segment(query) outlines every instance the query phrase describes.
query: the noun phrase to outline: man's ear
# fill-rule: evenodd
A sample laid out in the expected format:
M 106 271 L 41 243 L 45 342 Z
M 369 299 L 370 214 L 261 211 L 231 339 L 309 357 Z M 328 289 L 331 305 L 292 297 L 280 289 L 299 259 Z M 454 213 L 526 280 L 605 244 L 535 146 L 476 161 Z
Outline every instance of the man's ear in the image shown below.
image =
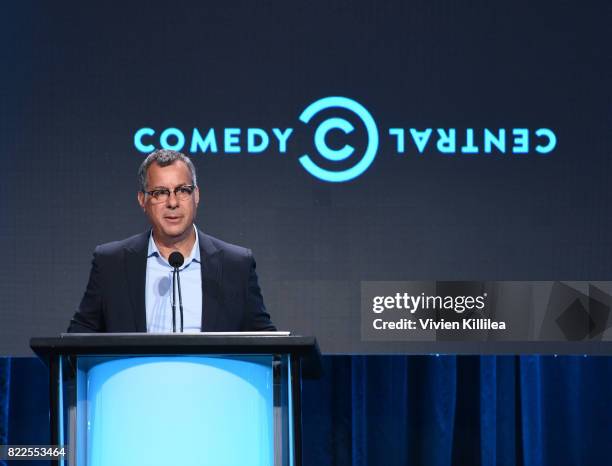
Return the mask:
M 145 210 L 145 195 L 143 192 L 139 191 L 137 194 L 137 199 L 140 206 L 143 210 L 144 212 Z
M 196 186 L 194 190 L 194 199 L 196 206 L 196 208 L 199 204 L 199 197 L 200 199 L 199 192 L 199 188 Z

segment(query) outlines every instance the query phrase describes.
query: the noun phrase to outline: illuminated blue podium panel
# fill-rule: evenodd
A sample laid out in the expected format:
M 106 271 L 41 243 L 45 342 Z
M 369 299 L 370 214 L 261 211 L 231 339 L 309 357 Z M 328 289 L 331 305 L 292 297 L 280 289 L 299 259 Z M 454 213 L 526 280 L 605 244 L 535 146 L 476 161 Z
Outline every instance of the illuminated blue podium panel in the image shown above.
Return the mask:
M 51 380 L 51 413 L 52 443 L 68 446 L 68 455 L 56 464 L 83 466 L 193 465 L 206 466 L 289 466 L 301 464 L 300 421 L 300 381 L 302 364 L 306 360 L 315 373 L 321 367 L 315 338 L 282 336 L 245 336 L 110 334 L 80 335 L 44 339 L 32 339 L 31 346 L 49 365 Z
M 76 443 L 78 464 L 94 466 L 135 465 L 204 465 L 208 466 L 237 465 L 267 466 L 274 464 L 273 409 L 273 361 L 271 356 L 232 357 L 186 356 L 152 356 L 148 357 L 118 358 L 80 357 L 77 364 Z

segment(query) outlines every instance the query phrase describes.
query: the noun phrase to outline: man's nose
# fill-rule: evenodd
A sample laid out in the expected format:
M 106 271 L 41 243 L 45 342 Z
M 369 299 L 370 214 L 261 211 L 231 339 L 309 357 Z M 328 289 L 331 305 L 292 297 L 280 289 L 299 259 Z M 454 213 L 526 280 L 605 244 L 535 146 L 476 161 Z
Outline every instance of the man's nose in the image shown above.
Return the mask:
M 170 195 L 169 193 L 166 203 L 166 205 L 169 207 L 177 207 L 179 203 L 178 197 L 174 191 L 170 191 Z

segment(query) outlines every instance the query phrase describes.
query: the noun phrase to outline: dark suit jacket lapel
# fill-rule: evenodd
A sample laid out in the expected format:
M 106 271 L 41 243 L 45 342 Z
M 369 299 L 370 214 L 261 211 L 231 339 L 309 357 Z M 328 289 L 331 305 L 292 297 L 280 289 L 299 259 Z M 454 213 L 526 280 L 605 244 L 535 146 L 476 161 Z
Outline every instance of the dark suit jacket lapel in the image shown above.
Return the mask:
M 222 304 L 223 298 L 221 288 L 222 266 L 222 251 L 218 250 L 209 237 L 199 230 L 198 230 L 201 265 L 202 307 L 202 331 L 215 331 L 217 327 L 217 319 L 222 309 Z
M 146 272 L 148 243 L 150 231 L 136 237 L 132 243 L 125 248 L 125 255 L 126 277 L 127 287 L 132 308 L 132 313 L 135 332 L 146 332 L 145 281 L 146 283 Z

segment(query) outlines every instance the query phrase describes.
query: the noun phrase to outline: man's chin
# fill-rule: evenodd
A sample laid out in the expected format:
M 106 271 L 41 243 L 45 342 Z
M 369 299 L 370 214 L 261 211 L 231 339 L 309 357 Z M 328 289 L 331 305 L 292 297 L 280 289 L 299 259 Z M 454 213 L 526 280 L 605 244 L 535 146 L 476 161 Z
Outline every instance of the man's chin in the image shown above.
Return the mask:
M 165 228 L 161 229 L 160 234 L 165 240 L 174 242 L 175 241 L 179 241 L 187 238 L 192 230 L 191 224 L 186 227 L 175 227 Z

